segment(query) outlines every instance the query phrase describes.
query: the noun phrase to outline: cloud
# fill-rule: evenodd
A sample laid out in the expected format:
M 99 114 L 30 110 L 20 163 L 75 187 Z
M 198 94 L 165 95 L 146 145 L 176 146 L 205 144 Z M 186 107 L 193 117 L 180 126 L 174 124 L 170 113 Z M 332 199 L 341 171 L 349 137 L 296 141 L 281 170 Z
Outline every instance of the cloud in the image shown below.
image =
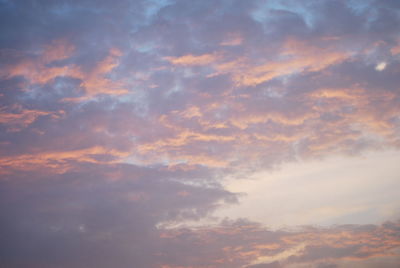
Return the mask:
M 305 229 L 293 230 L 282 230 L 270 231 L 254 223 L 239 221 L 237 222 L 224 223 L 213 228 L 205 228 L 197 230 L 172 230 L 170 235 L 165 233 L 161 236 L 172 246 L 167 250 L 166 259 L 173 251 L 174 246 L 178 247 L 180 252 L 188 258 L 169 258 L 175 262 L 167 265 L 174 267 L 185 266 L 189 263 L 197 267 L 224 267 L 228 265 L 235 267 L 272 267 L 291 267 L 295 265 L 306 264 L 310 267 L 333 267 L 343 260 L 359 261 L 378 256 L 391 256 L 394 249 L 399 247 L 397 234 L 398 223 L 387 223 L 380 226 L 368 225 L 355 225 L 337 226 L 329 228 L 303 227 Z M 195 246 L 195 255 L 190 253 L 192 249 L 189 245 Z
M 42 111 L 38 110 L 30 110 L 26 109 L 21 111 L 21 107 L 15 106 L 16 107 L 11 107 L 18 111 L 13 113 L 4 112 L 0 114 L 0 123 L 8 126 L 11 127 L 10 131 L 18 131 L 19 127 L 25 127 L 29 125 L 35 121 L 38 117 L 43 116 L 50 115 L 57 116 L 56 114 L 52 114 L 51 112 Z
M 179 57 L 165 57 L 165 59 L 175 65 L 195 66 L 198 65 L 207 65 L 215 61 L 216 60 L 216 56 L 212 54 L 205 54 L 203 55 L 196 56 L 192 55 L 186 55 Z
M 200 1 L 122 0 L 117 2 L 84 0 L 77 3 L 66 1 L 14 1 L 2 0 L 0 4 L 0 185 L 1 233 L 7 247 L 0 259 L 9 267 L 112 267 L 288 267 L 298 265 L 328 267 L 353 262 L 362 263 L 383 258 L 387 264 L 398 246 L 398 224 L 343 226 L 323 228 L 272 231 L 248 220 L 228 221 L 212 226 L 177 228 L 189 222 L 218 221 L 212 213 L 217 209 L 237 203 L 237 195 L 224 189 L 223 183 L 238 177 L 249 178 L 253 173 L 269 171 L 286 163 L 346 155 L 360 156 L 364 153 L 387 149 L 398 150 L 400 145 L 399 72 L 399 18 L 395 1 L 268 1 L 258 0 Z
M 273 263 L 263 264 L 257 264 L 248 266 L 248 268 L 278 268 L 283 267 L 278 263 L 280 262 L 271 262 Z
M 85 99 L 90 98 L 99 94 L 109 94 L 114 95 L 126 94 L 128 91 L 124 88 L 122 82 L 114 82 L 105 76 L 114 69 L 118 65 L 117 58 L 121 56 L 121 52 L 116 49 L 111 49 L 108 56 L 96 64 L 93 69 L 87 72 L 82 71 L 81 65 L 73 64 L 62 64 L 58 67 L 57 61 L 61 61 L 71 57 L 74 49 L 64 42 L 57 40 L 51 45 L 47 46 L 41 54 L 38 59 L 27 59 L 13 65 L 8 66 L 1 71 L 0 75 L 6 78 L 9 78 L 21 76 L 27 79 L 30 84 L 43 84 L 52 83 L 57 77 L 68 77 L 80 80 L 80 85 L 84 90 L 86 94 L 79 99 Z M 67 98 L 64 100 L 74 100 L 74 98 Z
M 1 185 L 1 213 L 8 216 L 2 218 L 0 232 L 7 246 L 2 253 L 2 262 L 15 267 L 28 264 L 32 267 L 66 266 L 71 265 L 78 267 L 92 266 L 107 267 L 112 264 L 122 267 L 129 267 L 133 265 L 140 267 L 156 267 L 159 229 L 155 226 L 161 222 L 172 222 L 184 219 L 195 219 L 203 216 L 218 207 L 220 202 L 235 202 L 235 196 L 216 185 L 212 186 L 189 185 L 183 182 L 209 176 L 206 171 L 198 169 L 187 171 L 171 171 L 162 167 L 144 168 L 132 165 L 124 165 L 88 163 L 84 164 L 73 161 L 74 169 L 60 174 L 49 173 L 44 169 L 25 172 L 21 170 L 2 176 Z M 182 196 L 182 192 L 188 193 Z
M 65 169 L 69 169 L 69 161 L 75 161 L 92 163 L 103 162 L 116 162 L 121 158 L 127 156 L 127 152 L 112 150 L 114 149 L 109 150 L 98 146 L 90 148 L 72 151 L 50 152 L 44 152 L 36 154 L 19 155 L 15 157 L 8 157 L 0 158 L 1 167 L 6 169 L 11 168 L 13 169 L 24 170 L 50 168 L 57 172 L 65 173 Z
M 99 146 L 111 152 L 115 149 L 128 154 L 122 161 L 130 157 L 146 163 L 181 163 L 209 165 L 216 167 L 269 166 L 301 157 L 319 157 L 335 153 L 355 153 L 365 150 L 387 147 L 398 147 L 398 59 L 392 55 L 398 43 L 398 37 L 395 32 L 388 30 L 385 37 L 373 34 L 375 25 L 395 22 L 388 2 L 370 4 L 377 10 L 369 25 L 366 20 L 370 13 L 362 5 L 309 3 L 310 9 L 304 10 L 300 4 L 275 6 L 251 1 L 245 5 L 204 2 L 200 5 L 189 6 L 182 2 L 156 5 L 154 13 L 145 13 L 150 4 L 142 1 L 123 2 L 113 7 L 103 1 L 95 8 L 90 0 L 77 5 L 42 2 L 44 26 L 39 23 L 39 10 L 33 5 L 2 3 L 10 14 L 2 19 L 12 21 L 32 5 L 31 24 L 25 16 L 18 25 L 22 40 L 9 31 L 7 36 L 19 46 L 11 47 L 5 40 L 2 50 L 4 63 L 1 67 L 2 81 L 8 85 L 2 96 L 2 122 L 4 129 L 21 132 L 16 138 L 7 134 L 2 144 L 9 150 L 20 143 L 18 155 L 27 155 L 35 148 L 35 155 L 48 152 L 79 151 Z M 123 32 L 129 32 L 128 11 L 140 13 L 136 7 L 146 7 L 138 17 L 146 17 L 143 23 L 132 21 L 136 28 L 128 38 Z M 48 35 L 40 31 L 33 47 L 23 46 L 22 42 L 32 28 L 44 30 Z M 114 29 L 103 16 L 121 17 L 120 30 Z M 83 19 L 81 28 L 74 23 L 74 16 L 81 16 L 81 11 L 94 21 Z M 255 9 L 263 7 L 272 15 L 271 19 L 254 14 Z M 378 72 L 374 69 L 377 62 L 387 62 L 386 68 Z M 286 27 L 300 21 L 304 24 L 290 32 Z M 27 139 L 28 134 L 33 135 L 40 145 L 32 145 Z M 242 40 L 234 45 L 223 45 L 228 40 Z M 59 141 L 67 139 L 67 148 L 60 148 Z M 105 27 L 103 33 L 94 26 L 94 22 Z M 332 4 L 337 8 L 331 15 L 328 11 Z M 72 128 L 84 130 L 73 133 Z M 71 37 L 71 30 L 77 33 Z

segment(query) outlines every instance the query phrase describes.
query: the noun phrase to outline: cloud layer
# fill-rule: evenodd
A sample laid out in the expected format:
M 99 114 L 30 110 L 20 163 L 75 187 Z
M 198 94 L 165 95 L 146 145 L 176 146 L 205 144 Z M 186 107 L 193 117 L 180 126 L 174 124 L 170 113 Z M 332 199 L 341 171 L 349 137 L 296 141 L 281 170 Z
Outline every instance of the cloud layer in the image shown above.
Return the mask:
M 345 1 L 238 1 L 133 0 L 105 1 L 17 1 L 3 0 L 0 4 L 0 206 L 1 267 L 161 267 L 165 268 L 200 267 L 350 267 L 374 265 L 393 268 L 399 261 L 399 222 L 387 222 L 380 225 L 341 225 L 330 227 L 295 227 L 289 230 L 273 230 L 245 219 L 222 220 L 216 225 L 183 228 L 181 223 L 209 219 L 217 209 L 239 203 L 240 194 L 230 192 L 222 185 L 229 178 L 247 178 L 256 172 L 264 172 L 286 163 L 346 155 L 358 156 L 366 152 L 400 149 L 400 4 L 393 0 Z

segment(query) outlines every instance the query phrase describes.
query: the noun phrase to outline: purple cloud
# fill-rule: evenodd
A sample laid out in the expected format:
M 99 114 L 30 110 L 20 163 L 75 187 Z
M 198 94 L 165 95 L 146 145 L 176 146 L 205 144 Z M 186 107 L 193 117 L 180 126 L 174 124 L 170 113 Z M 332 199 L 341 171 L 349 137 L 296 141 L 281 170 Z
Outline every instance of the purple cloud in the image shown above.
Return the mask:
M 269 171 L 284 164 L 338 156 L 355 156 L 387 150 L 398 151 L 400 144 L 400 74 L 400 30 L 399 4 L 395 1 L 265 1 L 261 0 L 197 1 L 174 0 L 68 1 L 18 1 L 2 0 L 0 4 L 0 126 L 0 238 L 0 267 L 160 267 L 164 268 L 215 267 L 290 267 L 305 265 L 312 267 L 337 267 L 378 264 L 389 267 L 398 260 L 399 234 L 398 222 L 390 218 L 383 224 L 340 225 L 329 227 L 295 227 L 273 230 L 247 219 L 216 219 L 213 213 L 219 209 L 239 202 L 241 195 L 229 191 L 227 185 L 236 178 L 250 178 L 254 173 Z M 398 212 L 398 206 L 394 205 L 381 212 L 383 218 Z M 372 207 L 371 202 L 359 206 Z

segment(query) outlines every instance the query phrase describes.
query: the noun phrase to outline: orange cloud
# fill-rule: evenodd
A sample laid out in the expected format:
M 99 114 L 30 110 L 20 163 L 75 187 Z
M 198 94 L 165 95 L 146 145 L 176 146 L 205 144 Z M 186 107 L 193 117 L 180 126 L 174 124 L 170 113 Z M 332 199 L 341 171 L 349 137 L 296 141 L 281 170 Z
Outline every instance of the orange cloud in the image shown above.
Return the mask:
M 137 151 L 142 155 L 147 157 L 149 154 L 154 156 L 149 158 L 158 161 L 167 157 L 170 164 L 173 165 L 183 161 L 189 165 L 199 164 L 204 165 L 208 165 L 214 167 L 220 167 L 225 166 L 230 162 L 219 156 L 196 151 L 192 151 L 185 149 L 198 142 L 210 142 L 221 143 L 234 142 L 237 137 L 234 135 L 221 135 L 205 133 L 200 129 L 189 128 L 184 125 L 185 121 L 175 122 L 174 119 L 195 119 L 200 121 L 203 116 L 198 107 L 192 106 L 182 111 L 173 111 L 168 115 L 161 115 L 158 122 L 163 126 L 167 128 L 170 134 L 166 137 L 157 138 L 152 141 L 140 144 L 137 147 Z
M 120 162 L 122 158 L 127 157 L 130 152 L 124 152 L 113 149 L 109 149 L 99 146 L 89 148 L 67 151 L 44 152 L 33 154 L 27 154 L 12 156 L 0 157 L 0 169 L 8 168 L 22 170 L 33 170 L 45 167 L 53 169 L 56 173 L 62 173 L 70 168 L 68 161 L 98 163 L 113 163 Z M 96 158 L 103 155 L 112 156 L 113 160 L 107 160 L 103 161 Z
M 32 83 L 37 84 L 44 84 L 58 76 L 69 76 L 76 77 L 80 76 L 80 72 L 74 65 L 70 66 L 56 67 L 48 67 L 47 64 L 58 60 L 62 60 L 71 57 L 75 51 L 74 47 L 63 40 L 56 40 L 49 45 L 45 46 L 43 50 L 35 59 L 25 59 L 21 62 L 8 66 L 0 71 L 0 75 L 8 78 L 18 76 L 23 76 Z
M 225 225 L 199 228 L 190 230 L 186 229 L 176 229 L 164 230 L 161 234 L 161 238 L 167 240 L 170 245 L 177 243 L 181 246 L 190 247 L 193 242 L 196 246 L 197 254 L 190 256 L 192 262 L 206 265 L 201 267 L 208 267 L 202 259 L 206 258 L 211 267 L 249 267 L 276 262 L 280 263 L 284 267 L 294 265 L 307 265 L 313 267 L 322 261 L 329 261 L 335 264 L 344 260 L 363 261 L 379 256 L 387 257 L 393 255 L 392 251 L 400 248 L 400 241 L 398 237 L 398 223 L 387 223 L 380 226 L 372 225 L 359 225 L 335 226 L 330 228 L 310 227 L 304 227 L 293 230 L 281 230 L 271 231 L 255 224 L 246 224 L 242 225 Z M 181 242 L 180 237 L 191 237 L 190 243 Z
M 329 89 L 319 89 L 310 93 L 310 97 L 315 98 L 334 98 L 343 99 L 356 100 L 360 98 L 362 93 L 364 93 L 364 91 L 360 89 L 331 89 L 327 88 Z
M 118 58 L 122 55 L 121 51 L 115 49 L 111 49 L 109 55 L 102 61 L 96 65 L 94 69 L 90 72 L 81 77 L 82 81 L 81 85 L 84 87 L 88 96 L 86 97 L 91 97 L 100 94 L 119 95 L 128 93 L 128 90 L 124 87 L 123 83 L 118 81 L 114 81 L 106 77 L 106 75 L 119 65 Z
M 122 54 L 119 50 L 114 48 L 109 51 L 109 55 L 103 60 L 96 64 L 91 71 L 85 72 L 77 64 L 71 64 L 61 67 L 53 66 L 49 67 L 47 63 L 68 58 L 72 56 L 76 48 L 64 41 L 58 40 L 47 46 L 44 49 L 37 59 L 25 59 L 21 62 L 7 67 L 0 71 L 0 75 L 8 78 L 18 76 L 23 76 L 33 84 L 45 84 L 51 81 L 57 77 L 64 76 L 73 77 L 82 81 L 81 86 L 86 90 L 86 96 L 79 98 L 70 99 L 66 98 L 67 101 L 80 100 L 84 100 L 100 94 L 119 95 L 128 93 L 128 91 L 124 86 L 123 82 L 119 81 L 114 81 L 106 76 L 119 64 L 118 59 Z
M 37 84 L 44 84 L 52 80 L 57 77 L 62 76 L 69 76 L 77 78 L 81 76 L 80 72 L 75 66 L 53 67 L 46 67 L 44 62 L 38 62 L 30 60 L 25 61 L 17 64 L 17 65 L 9 67 L 6 71 L 3 70 L 2 74 L 9 78 L 17 76 L 22 76 L 29 80 L 30 83 Z
M 28 109 L 19 111 L 18 113 L 12 113 L 4 112 L 4 108 L 0 110 L 0 124 L 5 124 L 10 125 L 11 129 L 16 130 L 17 130 L 21 127 L 25 127 L 29 125 L 35 121 L 38 117 L 46 115 L 54 114 L 55 113 L 45 111 L 35 110 L 30 110 Z
M 306 120 L 310 118 L 315 117 L 315 114 L 311 113 L 305 114 L 300 114 L 292 116 L 284 115 L 283 113 L 273 112 L 262 114 L 252 114 L 244 115 L 236 117 L 232 117 L 229 121 L 232 125 L 241 129 L 246 129 L 249 125 L 256 124 L 260 124 L 265 123 L 269 121 L 285 125 L 299 125 L 303 124 Z
M 237 86 L 254 86 L 275 78 L 303 71 L 310 72 L 319 71 L 329 66 L 340 62 L 350 57 L 350 53 L 345 52 L 334 49 L 327 46 L 323 47 L 312 45 L 303 41 L 299 41 L 294 39 L 289 39 L 284 45 L 280 53 L 276 59 L 272 59 L 267 62 L 262 64 L 258 63 L 259 59 L 253 60 L 246 57 L 237 57 L 233 60 L 224 60 L 222 56 L 218 56 L 215 54 L 206 54 L 198 56 L 191 55 L 187 55 L 180 57 L 166 57 L 165 59 L 175 65 L 191 66 L 210 65 L 216 70 L 208 76 L 210 77 L 222 74 L 230 74 L 233 80 Z M 220 43 L 223 45 L 235 45 L 241 43 L 241 38 L 228 38 L 226 42 Z
M 216 61 L 219 57 L 215 54 L 209 54 L 197 55 L 199 56 L 188 54 L 190 55 L 186 55 L 179 57 L 165 57 L 164 59 L 175 65 L 192 66 L 196 66 L 207 65 L 212 63 Z
M 318 71 L 323 69 L 330 65 L 335 64 L 344 60 L 350 56 L 348 53 L 343 52 L 328 48 L 322 48 L 300 41 L 289 39 L 284 45 L 278 59 L 270 60 L 263 64 L 258 64 L 247 58 L 240 58 L 232 61 L 220 62 L 215 66 L 216 72 L 212 76 L 226 73 L 231 74 L 233 79 L 237 86 L 254 86 L 262 83 L 277 77 L 288 75 L 298 72 L 307 71 Z

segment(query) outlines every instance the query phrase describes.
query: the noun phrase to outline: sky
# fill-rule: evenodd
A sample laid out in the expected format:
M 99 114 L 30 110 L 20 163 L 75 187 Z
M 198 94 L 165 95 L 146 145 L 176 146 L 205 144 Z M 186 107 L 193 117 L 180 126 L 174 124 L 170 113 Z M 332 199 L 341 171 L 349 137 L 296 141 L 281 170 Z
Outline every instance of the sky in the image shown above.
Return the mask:
M 400 263 L 400 0 L 191 0 L 0 0 L 0 267 L 15 268 L 110 268 L 321 268 L 372 267 L 397 268 Z

